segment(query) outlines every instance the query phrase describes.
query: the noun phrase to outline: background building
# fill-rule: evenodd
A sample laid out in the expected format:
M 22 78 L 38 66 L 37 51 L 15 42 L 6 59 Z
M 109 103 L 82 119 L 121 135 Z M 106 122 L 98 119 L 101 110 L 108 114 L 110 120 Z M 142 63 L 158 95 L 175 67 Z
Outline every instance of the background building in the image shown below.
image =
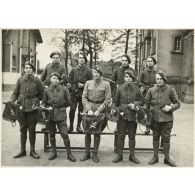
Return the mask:
M 168 82 L 174 86 L 179 96 L 184 102 L 189 103 L 193 103 L 194 95 L 194 55 L 193 57 L 194 51 L 194 30 L 155 30 L 141 29 L 137 31 L 137 50 L 138 54 L 137 58 L 138 64 L 138 70 L 139 74 L 145 67 L 146 59 L 148 55 L 154 56 L 157 60 L 157 64 L 156 69 L 160 69 L 160 70 L 164 71 L 168 78 Z
M 37 62 L 37 56 L 36 47 L 38 43 L 43 43 L 42 38 L 39 30 L 2 30 L 2 86 L 3 84 L 2 89 L 5 90 L 9 90 L 13 88 L 15 86 L 17 79 L 21 76 L 22 72 L 22 68 L 24 64 L 26 61 L 30 61 L 34 63 L 37 68 L 38 63 Z

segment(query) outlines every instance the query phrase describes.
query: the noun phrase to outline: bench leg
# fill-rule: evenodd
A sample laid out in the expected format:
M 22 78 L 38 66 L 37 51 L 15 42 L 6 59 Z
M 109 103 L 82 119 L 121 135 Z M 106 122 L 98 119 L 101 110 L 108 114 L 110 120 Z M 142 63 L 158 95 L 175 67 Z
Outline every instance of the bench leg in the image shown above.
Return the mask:
M 47 152 L 47 150 L 49 143 L 48 133 L 46 131 L 44 134 L 44 152 Z
M 119 133 L 115 132 L 114 139 L 114 152 L 117 153 L 118 153 L 118 134 Z

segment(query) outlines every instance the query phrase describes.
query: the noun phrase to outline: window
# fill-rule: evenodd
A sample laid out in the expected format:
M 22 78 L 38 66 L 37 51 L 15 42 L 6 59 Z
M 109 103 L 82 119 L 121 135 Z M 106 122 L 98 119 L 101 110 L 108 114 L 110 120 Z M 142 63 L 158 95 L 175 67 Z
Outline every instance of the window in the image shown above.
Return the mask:
M 181 37 L 177 36 L 176 38 L 175 36 L 174 43 L 174 51 L 177 52 L 181 52 Z
M 157 54 L 156 53 L 156 38 L 152 38 L 152 42 L 151 55 Z

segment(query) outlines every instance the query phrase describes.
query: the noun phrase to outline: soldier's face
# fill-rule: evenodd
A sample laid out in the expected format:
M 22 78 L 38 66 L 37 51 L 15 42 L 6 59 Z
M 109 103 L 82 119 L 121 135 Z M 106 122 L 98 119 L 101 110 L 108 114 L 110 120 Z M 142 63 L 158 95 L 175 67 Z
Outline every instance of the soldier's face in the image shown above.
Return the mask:
M 29 65 L 25 65 L 24 69 L 24 73 L 28 75 L 29 75 L 33 74 L 33 70 L 31 66 Z
M 147 65 L 150 66 L 154 66 L 154 62 L 152 58 L 148 58 L 147 61 Z
M 122 57 L 121 61 L 122 59 L 122 66 L 127 66 L 128 65 L 128 61 L 126 57 Z
M 57 85 L 59 82 L 59 78 L 55 76 L 52 76 L 50 79 L 50 80 L 53 85 Z
M 127 74 L 125 74 L 124 81 L 127 83 L 132 83 L 133 81 L 133 79 Z
M 101 76 L 101 75 L 97 70 L 93 70 L 93 76 L 95 80 L 98 80 Z
M 59 63 L 60 61 L 60 56 L 58 55 L 53 55 L 52 60 L 53 63 Z
M 158 86 L 161 86 L 165 84 L 165 82 L 159 74 L 156 74 L 156 82 Z
M 84 65 L 85 63 L 85 59 L 83 55 L 81 54 L 79 54 L 79 63 L 80 65 Z

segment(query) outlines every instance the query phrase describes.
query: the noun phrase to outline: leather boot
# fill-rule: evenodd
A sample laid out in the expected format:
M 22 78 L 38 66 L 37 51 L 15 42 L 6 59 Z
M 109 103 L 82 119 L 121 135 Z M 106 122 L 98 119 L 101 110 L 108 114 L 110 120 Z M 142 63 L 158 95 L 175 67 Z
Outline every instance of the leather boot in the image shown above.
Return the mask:
M 118 154 L 117 155 L 112 162 L 115 163 L 117 163 L 123 160 L 123 156 Z
M 20 135 L 20 139 L 21 147 L 20 152 L 14 156 L 12 157 L 14 158 L 18 158 L 26 156 L 26 144 L 27 134 L 25 133 L 21 133 Z
M 152 165 L 159 162 L 158 154 L 159 148 L 159 141 L 153 141 L 153 145 L 154 155 L 150 161 L 147 163 L 150 165 Z
M 98 163 L 99 162 L 99 158 L 97 156 L 97 152 L 99 147 L 100 141 L 100 137 L 101 139 L 100 134 L 94 134 L 94 146 L 93 157 L 92 158 L 94 162 Z
M 168 140 L 165 139 L 167 138 L 163 138 L 163 148 L 165 157 L 164 160 L 164 164 L 166 164 L 170 166 L 175 167 L 177 166 L 175 162 L 174 161 L 170 159 L 169 155 L 170 147 L 170 139 Z
M 95 163 L 98 163 L 99 162 L 99 158 L 97 156 L 97 152 L 93 152 L 93 157 L 92 158 Z
M 85 151 L 84 156 L 79 160 L 81 161 L 85 161 L 89 159 L 90 159 L 91 155 L 90 157 L 90 151 L 91 139 L 91 135 L 86 134 L 85 137 Z
M 82 117 L 79 111 L 78 112 L 78 119 L 76 131 L 79 133 L 82 133 L 83 131 L 81 127 L 81 125 Z
M 118 136 L 117 131 L 113 132 L 115 133 L 114 138 L 114 151 L 117 155 L 118 152 L 118 148 L 117 146 L 118 140 Z
M 123 154 L 122 156 L 124 146 L 124 142 L 123 138 L 119 135 L 117 141 L 117 150 L 118 154 L 117 155 L 112 162 L 115 163 L 117 163 L 123 160 Z
M 140 161 L 136 158 L 134 154 L 135 146 L 135 140 L 130 140 L 129 143 L 129 151 L 130 149 L 129 161 L 131 161 L 136 164 L 140 164 Z
M 32 134 L 29 134 L 30 148 L 30 156 L 34 158 L 34 159 L 38 159 L 41 157 L 35 152 L 35 148 L 36 134 L 34 133 L 30 133 Z
M 69 133 L 73 132 L 73 125 L 74 121 L 75 111 L 70 109 L 69 115 L 70 125 L 68 131 Z
M 50 138 L 50 142 L 52 150 L 52 152 L 48 159 L 48 160 L 52 160 L 56 158 L 57 157 L 56 146 L 56 139 L 54 138 Z
M 65 141 L 64 139 L 64 144 L 66 148 L 67 152 L 67 158 L 72 162 L 76 162 L 76 158 L 73 156 L 71 152 L 70 141 L 71 140 L 67 139 Z

